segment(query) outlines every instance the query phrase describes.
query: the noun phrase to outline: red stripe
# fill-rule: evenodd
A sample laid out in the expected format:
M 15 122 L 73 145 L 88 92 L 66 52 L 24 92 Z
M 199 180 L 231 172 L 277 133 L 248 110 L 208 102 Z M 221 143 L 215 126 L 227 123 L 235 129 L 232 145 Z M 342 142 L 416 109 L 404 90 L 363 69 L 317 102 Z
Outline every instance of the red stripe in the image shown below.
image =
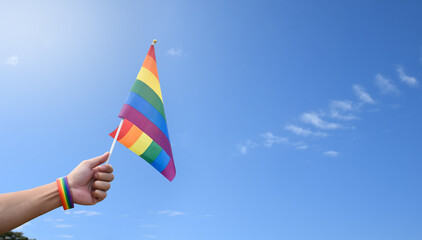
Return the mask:
M 124 121 L 121 129 L 117 140 L 119 141 L 120 140 L 127 134 L 133 125 L 134 124 L 125 119 L 124 120 Z M 109 134 L 112 138 L 115 138 L 116 133 L 118 128 L 116 128 L 113 132 Z
M 151 45 L 151 46 L 147 54 L 147 55 L 151 56 L 154 60 L 156 62 L 155 54 L 155 50 L 154 45 Z
M 131 106 L 127 104 L 124 104 L 119 115 L 120 118 L 124 118 L 128 120 L 144 132 L 153 140 L 172 158 L 173 158 L 171 147 L 169 140 L 165 134 L 153 123 L 141 113 Z

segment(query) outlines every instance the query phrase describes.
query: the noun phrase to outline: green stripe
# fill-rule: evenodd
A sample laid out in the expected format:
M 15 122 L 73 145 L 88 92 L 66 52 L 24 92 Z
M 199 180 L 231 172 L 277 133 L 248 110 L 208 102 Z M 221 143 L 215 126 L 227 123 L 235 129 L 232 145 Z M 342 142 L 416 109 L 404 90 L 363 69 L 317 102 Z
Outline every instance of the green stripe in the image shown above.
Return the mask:
M 157 94 L 146 84 L 140 80 L 136 80 L 133 86 L 132 87 L 131 92 L 133 92 L 137 94 L 143 98 L 155 108 L 163 117 L 166 121 L 163 104 L 161 100 Z
M 155 160 L 162 150 L 162 148 L 154 141 L 152 141 L 152 143 L 150 145 L 142 155 L 139 155 L 144 159 L 149 163 L 151 163 Z

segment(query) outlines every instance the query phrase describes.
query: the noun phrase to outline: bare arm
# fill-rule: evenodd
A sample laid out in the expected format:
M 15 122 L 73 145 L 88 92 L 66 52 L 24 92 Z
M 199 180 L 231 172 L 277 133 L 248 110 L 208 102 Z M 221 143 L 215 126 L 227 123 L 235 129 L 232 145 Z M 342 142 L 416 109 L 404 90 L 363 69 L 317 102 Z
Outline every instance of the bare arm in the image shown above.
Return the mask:
M 60 197 L 56 181 L 42 186 L 27 190 L 12 193 L 0 194 L 0 234 L 7 232 L 35 218 L 61 206 Z M 93 205 L 103 200 L 106 196 L 106 192 L 110 187 L 110 183 L 114 177 L 112 173 L 114 169 L 109 165 L 99 165 L 107 161 L 108 153 L 101 156 L 88 160 L 84 161 L 75 168 L 68 176 L 70 190 L 74 203 L 85 205 Z

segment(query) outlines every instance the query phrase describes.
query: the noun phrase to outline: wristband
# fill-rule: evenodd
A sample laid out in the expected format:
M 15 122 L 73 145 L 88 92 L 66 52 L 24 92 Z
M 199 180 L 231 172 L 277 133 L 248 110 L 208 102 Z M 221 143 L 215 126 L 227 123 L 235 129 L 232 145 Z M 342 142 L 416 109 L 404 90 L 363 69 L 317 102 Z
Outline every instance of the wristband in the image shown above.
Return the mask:
M 58 187 L 62 204 L 64 210 L 68 210 L 69 209 L 74 208 L 74 205 L 71 194 L 70 193 L 70 189 L 67 178 L 66 176 L 56 180 Z

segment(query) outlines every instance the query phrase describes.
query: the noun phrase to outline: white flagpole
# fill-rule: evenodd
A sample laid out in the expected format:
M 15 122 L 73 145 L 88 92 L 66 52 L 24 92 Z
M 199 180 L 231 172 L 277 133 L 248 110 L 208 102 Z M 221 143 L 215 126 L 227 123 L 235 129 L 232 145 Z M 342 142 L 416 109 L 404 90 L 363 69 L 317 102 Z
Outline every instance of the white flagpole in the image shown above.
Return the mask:
M 110 149 L 108 159 L 107 158 L 106 164 L 108 164 L 113 150 L 117 139 L 119 135 L 121 128 L 123 124 L 123 120 L 125 119 L 121 119 L 120 123 L 118 127 L 117 131 L 112 144 Z

